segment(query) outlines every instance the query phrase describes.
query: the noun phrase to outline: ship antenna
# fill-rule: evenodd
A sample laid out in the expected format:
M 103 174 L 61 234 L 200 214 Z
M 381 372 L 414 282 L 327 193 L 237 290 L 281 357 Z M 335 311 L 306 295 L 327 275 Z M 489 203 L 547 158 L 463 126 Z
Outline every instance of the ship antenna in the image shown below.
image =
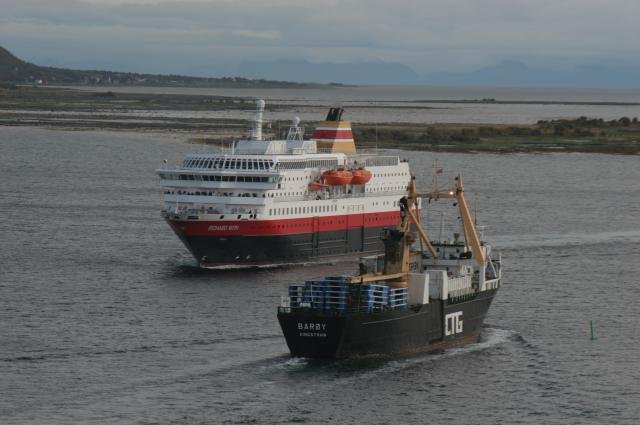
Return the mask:
M 439 185 L 438 176 L 443 174 L 443 168 L 439 166 L 437 158 L 436 160 L 435 158 L 433 167 L 434 169 L 434 175 L 433 179 L 434 189 L 432 193 L 435 194 L 435 199 L 437 200 L 438 199 L 438 195 L 440 192 Z

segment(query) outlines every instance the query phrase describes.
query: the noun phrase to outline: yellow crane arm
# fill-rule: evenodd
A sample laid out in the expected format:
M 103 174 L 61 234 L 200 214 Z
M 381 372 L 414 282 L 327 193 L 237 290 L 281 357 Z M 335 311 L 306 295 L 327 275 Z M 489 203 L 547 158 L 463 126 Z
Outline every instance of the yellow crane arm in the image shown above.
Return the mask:
M 411 219 L 415 224 L 421 239 L 426 245 L 429 251 L 433 258 L 437 258 L 437 254 L 434 248 L 430 242 L 425 231 L 410 207 L 407 211 Z
M 379 281 L 385 280 L 402 279 L 407 280 L 407 273 L 401 272 L 402 273 L 386 274 L 369 274 L 365 275 L 353 276 L 348 279 L 350 284 L 362 284 Z
M 465 239 L 470 246 L 477 263 L 482 267 L 484 267 L 486 262 L 485 252 L 481 245 L 480 240 L 478 236 L 476 227 L 473 221 L 468 205 L 464 196 L 464 188 L 461 176 L 458 176 L 458 181 L 456 193 L 456 198 L 458 202 L 461 220 L 462 220 Z
M 464 196 L 464 188 L 462 178 L 459 174 L 457 178 L 456 190 L 442 191 L 435 191 L 421 196 L 434 200 L 443 199 L 456 199 L 458 204 L 460 215 L 462 221 L 464 238 L 466 245 L 470 246 L 474 257 L 480 266 L 484 266 L 486 262 L 486 256 L 477 233 L 476 227 L 470 212 L 468 205 Z

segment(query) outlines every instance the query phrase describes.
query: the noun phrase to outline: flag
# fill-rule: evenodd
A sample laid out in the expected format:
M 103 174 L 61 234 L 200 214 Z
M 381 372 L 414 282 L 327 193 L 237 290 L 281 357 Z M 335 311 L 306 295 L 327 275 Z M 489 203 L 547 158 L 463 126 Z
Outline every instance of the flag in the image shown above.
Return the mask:
M 442 175 L 443 173 L 443 168 L 441 167 L 436 169 L 436 174 L 438 175 Z

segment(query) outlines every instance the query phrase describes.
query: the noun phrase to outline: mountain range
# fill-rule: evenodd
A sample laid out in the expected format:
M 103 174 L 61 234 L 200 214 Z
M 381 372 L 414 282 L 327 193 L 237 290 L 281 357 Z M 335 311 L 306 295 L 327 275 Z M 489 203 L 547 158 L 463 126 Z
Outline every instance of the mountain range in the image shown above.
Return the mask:
M 421 75 L 408 66 L 398 63 L 377 61 L 373 62 L 341 63 L 313 63 L 299 59 L 277 59 L 279 60 L 242 62 L 238 67 L 236 74 L 243 77 L 250 78 L 282 79 L 287 81 L 306 82 L 356 84 L 460 86 L 546 87 L 594 87 L 611 88 L 640 87 L 640 67 L 621 67 L 598 65 L 586 65 L 567 70 L 558 71 L 549 69 L 529 67 L 524 62 L 508 60 L 489 67 L 484 67 L 473 71 L 456 73 L 450 72 L 437 72 Z
M 0 81 L 27 83 L 43 81 L 53 84 L 132 85 L 187 86 L 200 87 L 295 87 L 322 84 L 405 85 L 467 86 L 540 87 L 588 87 L 611 88 L 640 88 L 640 67 L 627 66 L 585 65 L 562 71 L 531 67 L 520 61 L 506 60 L 495 65 L 467 72 L 435 72 L 422 75 L 406 65 L 397 62 L 367 61 L 344 63 L 313 63 L 303 59 L 289 58 L 266 60 L 243 61 L 232 71 L 233 77 L 198 77 L 179 75 L 146 74 L 127 72 L 71 69 L 39 66 L 19 59 L 0 46 Z
M 0 46 L 0 82 L 13 83 L 45 84 L 118 85 L 127 85 L 209 87 L 238 87 L 242 88 L 249 87 L 263 88 L 276 87 L 307 87 L 312 84 L 278 81 L 270 81 L 263 79 L 250 79 L 239 77 L 198 77 L 179 75 L 148 74 L 105 70 L 76 70 L 64 68 L 40 66 L 21 60 L 6 49 Z

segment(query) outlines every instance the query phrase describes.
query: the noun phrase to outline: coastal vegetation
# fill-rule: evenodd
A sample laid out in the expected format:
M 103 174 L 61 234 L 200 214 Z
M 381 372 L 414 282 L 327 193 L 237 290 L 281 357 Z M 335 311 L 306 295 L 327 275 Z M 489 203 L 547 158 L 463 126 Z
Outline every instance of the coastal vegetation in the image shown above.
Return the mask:
M 460 124 L 359 124 L 354 130 L 354 135 L 360 143 L 382 147 L 418 150 L 447 151 L 504 152 L 532 152 L 557 151 L 632 154 L 640 154 L 640 123 L 636 117 L 607 120 L 596 118 L 581 117 L 570 120 L 544 120 L 532 125 Z

